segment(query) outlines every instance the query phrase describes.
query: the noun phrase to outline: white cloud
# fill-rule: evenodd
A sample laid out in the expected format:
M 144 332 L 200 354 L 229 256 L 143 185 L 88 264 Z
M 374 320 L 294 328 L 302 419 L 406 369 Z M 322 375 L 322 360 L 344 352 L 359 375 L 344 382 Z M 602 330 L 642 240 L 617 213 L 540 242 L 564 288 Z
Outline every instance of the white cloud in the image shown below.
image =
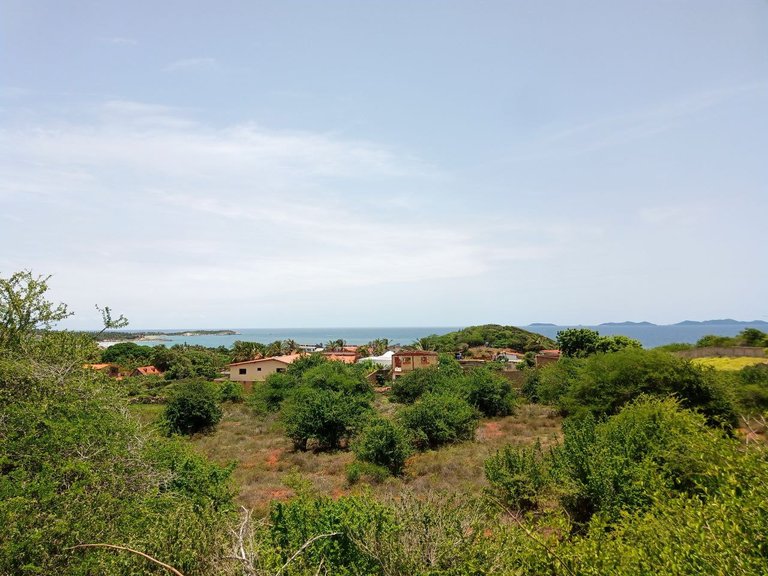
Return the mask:
M 233 308 L 249 303 L 269 301 L 280 296 L 478 277 L 515 262 L 552 257 L 562 241 L 544 230 L 537 241 L 529 241 L 531 231 L 484 210 L 448 215 L 439 212 L 446 178 L 433 167 L 378 144 L 313 133 L 268 130 L 250 122 L 220 129 L 199 124 L 182 111 L 163 106 L 113 100 L 95 109 L 91 122 L 77 124 L 54 122 L 35 127 L 0 130 L 0 197 L 14 218 L 0 233 L 4 245 L 22 237 L 17 250 L 0 259 L 0 270 L 34 267 L 36 271 L 56 274 L 65 300 L 85 310 L 93 301 L 126 302 L 144 314 L 203 307 L 223 301 Z

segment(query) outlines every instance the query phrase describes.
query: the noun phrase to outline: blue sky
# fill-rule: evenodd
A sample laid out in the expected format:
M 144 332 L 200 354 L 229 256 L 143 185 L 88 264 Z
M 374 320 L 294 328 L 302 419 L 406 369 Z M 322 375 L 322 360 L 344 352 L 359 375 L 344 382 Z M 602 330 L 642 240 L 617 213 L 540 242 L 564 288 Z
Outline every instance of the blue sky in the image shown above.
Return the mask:
M 623 320 L 673 321 L 727 317 L 768 320 L 765 226 L 768 215 L 768 3 L 761 1 L 654 0 L 641 2 L 258 1 L 0 1 L 0 275 L 23 269 L 52 276 L 52 294 L 78 313 L 66 327 L 97 327 L 96 302 L 126 314 L 134 327 L 250 327 L 523 324 L 539 321 L 584 324 Z

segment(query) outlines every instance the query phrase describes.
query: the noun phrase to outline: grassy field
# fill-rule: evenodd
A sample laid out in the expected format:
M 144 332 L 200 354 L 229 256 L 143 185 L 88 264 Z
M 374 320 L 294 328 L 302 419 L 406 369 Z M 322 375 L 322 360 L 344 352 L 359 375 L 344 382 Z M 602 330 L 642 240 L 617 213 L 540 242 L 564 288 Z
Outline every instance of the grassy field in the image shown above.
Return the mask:
M 718 370 L 739 370 L 745 367 L 764 363 L 768 363 L 768 358 L 744 357 L 703 357 L 694 359 L 691 361 L 697 365 L 713 367 Z
M 256 414 L 245 404 L 224 404 L 224 419 L 213 433 L 193 436 L 191 442 L 199 451 L 218 463 L 237 462 L 234 477 L 239 488 L 238 502 L 258 514 L 267 512 L 271 499 L 286 499 L 294 493 L 290 485 L 298 479 L 309 482 L 318 493 L 339 496 L 364 489 L 365 481 L 350 486 L 345 470 L 355 457 L 350 451 L 319 453 L 294 451 L 291 442 L 284 435 L 275 414 L 264 416 Z M 376 496 L 393 496 L 405 489 L 418 493 L 434 490 L 466 495 L 480 494 L 486 485 L 482 462 L 505 444 L 528 444 L 539 440 L 545 448 L 558 440 L 561 429 L 561 418 L 552 410 L 544 406 L 527 404 L 520 407 L 514 416 L 482 420 L 473 441 L 413 455 L 407 462 L 405 473 L 402 478 L 390 478 L 370 488 Z M 162 406 L 137 406 L 131 409 L 143 422 L 149 424 L 159 416 Z M 376 398 L 376 407 L 380 413 L 391 413 L 395 407 L 383 395 Z

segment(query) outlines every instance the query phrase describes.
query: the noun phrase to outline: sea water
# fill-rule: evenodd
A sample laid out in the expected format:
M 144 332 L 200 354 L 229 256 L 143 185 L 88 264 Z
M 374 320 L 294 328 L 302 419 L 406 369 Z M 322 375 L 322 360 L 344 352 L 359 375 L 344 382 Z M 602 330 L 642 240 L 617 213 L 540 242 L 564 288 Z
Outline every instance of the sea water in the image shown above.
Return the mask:
M 279 340 L 293 340 L 300 344 L 312 344 L 323 345 L 330 341 L 341 339 L 351 345 L 365 344 L 375 339 L 386 338 L 391 345 L 408 345 L 423 337 L 435 334 L 440 335 L 461 329 L 461 327 L 339 327 L 335 328 L 232 328 L 239 334 L 233 335 L 163 336 L 163 340 L 138 342 L 145 345 L 154 345 L 163 344 L 170 346 L 177 344 L 201 345 L 206 347 L 231 346 L 237 340 L 257 342 L 266 344 Z M 746 328 L 752 327 L 768 332 L 765 324 L 721 324 L 715 325 L 625 325 L 603 326 L 552 326 L 548 325 L 522 326 L 521 328 L 555 339 L 558 331 L 573 327 L 595 329 L 602 335 L 623 335 L 639 340 L 646 349 L 674 342 L 694 343 L 705 335 L 734 336 Z M 189 331 L 177 329 L 162 330 L 172 332 Z

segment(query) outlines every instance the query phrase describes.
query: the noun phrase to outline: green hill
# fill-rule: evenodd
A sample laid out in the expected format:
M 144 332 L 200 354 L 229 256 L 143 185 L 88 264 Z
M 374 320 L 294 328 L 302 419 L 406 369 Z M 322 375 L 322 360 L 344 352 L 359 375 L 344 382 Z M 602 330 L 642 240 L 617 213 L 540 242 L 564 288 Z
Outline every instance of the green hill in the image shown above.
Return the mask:
M 468 347 L 487 345 L 492 347 L 509 348 L 522 352 L 534 351 L 555 348 L 557 344 L 545 336 L 516 327 L 493 324 L 473 326 L 443 335 L 430 335 L 418 341 L 424 349 L 433 350 L 440 352 L 453 352 Z

